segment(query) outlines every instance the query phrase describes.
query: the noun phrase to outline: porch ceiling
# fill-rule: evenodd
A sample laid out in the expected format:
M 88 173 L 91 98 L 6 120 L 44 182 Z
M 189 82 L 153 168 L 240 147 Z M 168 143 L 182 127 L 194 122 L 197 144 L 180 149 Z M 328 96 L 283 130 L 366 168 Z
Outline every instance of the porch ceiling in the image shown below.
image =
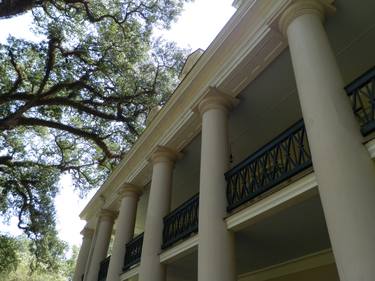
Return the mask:
M 242 274 L 251 271 L 269 266 L 312 253 L 330 248 L 329 238 L 320 202 L 320 198 L 317 195 L 301 203 L 284 210 L 268 218 L 246 228 L 236 233 L 236 255 L 237 273 Z

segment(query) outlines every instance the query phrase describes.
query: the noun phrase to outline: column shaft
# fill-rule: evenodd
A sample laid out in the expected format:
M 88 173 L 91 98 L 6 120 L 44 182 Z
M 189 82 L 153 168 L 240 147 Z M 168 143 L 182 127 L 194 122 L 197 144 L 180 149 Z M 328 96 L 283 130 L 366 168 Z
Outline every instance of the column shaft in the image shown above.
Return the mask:
M 119 211 L 119 215 L 117 221 L 115 238 L 113 244 L 113 248 L 107 275 L 107 281 L 119 281 L 119 277 L 122 272 L 122 269 L 124 265 L 124 260 L 126 249 L 126 243 L 130 241 L 133 237 L 136 218 L 137 204 L 139 196 L 139 191 L 134 187 L 122 190 L 123 193 Z
M 83 279 L 86 281 L 97 281 L 100 266 L 100 262 L 106 258 L 111 237 L 112 230 L 113 226 L 114 216 L 111 212 L 105 211 L 105 213 L 100 215 L 99 220 L 95 241 L 95 244 L 93 248 L 90 264 L 88 268 L 87 276 Z
M 312 154 L 313 163 L 319 186 L 320 195 L 336 262 L 341 280 L 346 281 L 360 280 L 365 281 L 375 280 L 375 172 L 373 163 L 367 151 L 362 143 L 359 127 L 354 117 L 347 97 L 343 89 L 344 85 L 336 60 L 331 48 L 321 20 L 323 8 L 316 5 L 316 1 L 302 1 L 302 4 L 296 3 L 295 9 L 300 5 L 305 5 L 305 11 L 310 11 L 291 19 L 287 29 L 288 40 L 302 109 Z
M 73 281 L 82 281 L 82 276 L 84 275 L 87 262 L 92 242 L 93 234 L 93 230 L 85 228 L 82 232 L 83 237 L 81 246 L 77 260 L 76 265 Z
M 229 164 L 229 154 L 228 137 L 227 118 L 229 103 L 226 99 L 218 98 L 213 95 L 201 103 L 200 110 L 202 114 L 202 135 L 201 158 L 200 188 L 199 209 L 199 235 L 198 258 L 198 281 L 212 280 L 221 281 L 236 281 L 234 246 L 234 239 L 233 234 L 227 230 L 224 220 L 226 213 L 226 182 L 223 174 L 228 170 Z
M 159 148 L 159 151 L 156 152 L 153 157 L 153 170 L 146 220 L 144 237 L 139 275 L 139 281 L 165 281 L 166 275 L 165 266 L 160 263 L 159 254 L 161 250 L 163 226 L 163 217 L 168 214 L 170 207 L 170 201 L 174 161 L 178 155 L 164 148 Z

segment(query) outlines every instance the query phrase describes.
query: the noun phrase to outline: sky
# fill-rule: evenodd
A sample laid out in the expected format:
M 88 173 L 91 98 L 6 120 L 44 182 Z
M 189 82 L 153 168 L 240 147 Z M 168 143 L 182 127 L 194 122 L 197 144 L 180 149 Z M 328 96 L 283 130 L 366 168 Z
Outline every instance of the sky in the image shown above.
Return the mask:
M 234 0 L 196 0 L 193 2 L 186 4 L 184 10 L 175 23 L 173 23 L 171 29 L 166 31 L 158 31 L 156 36 L 161 36 L 168 40 L 175 41 L 180 47 L 189 48 L 193 51 L 199 48 L 206 49 L 235 11 L 231 5 Z M 81 239 L 80 231 L 84 228 L 85 222 L 79 219 L 79 214 L 96 191 L 93 191 L 88 194 L 86 198 L 80 199 L 77 192 L 75 192 L 71 184 L 71 180 L 69 176 L 62 176 L 60 183 L 62 187 L 55 200 L 57 215 L 57 228 L 60 239 L 64 240 L 70 245 L 81 245 Z M 31 14 L 25 14 L 21 16 L 5 20 L 0 20 L 0 43 L 4 43 L 9 34 L 18 37 L 33 40 L 38 40 L 29 29 L 31 25 L 32 19 Z M 14 235 L 22 234 L 17 228 L 17 219 L 13 217 L 9 226 L 0 224 L 0 231 L 10 233 Z

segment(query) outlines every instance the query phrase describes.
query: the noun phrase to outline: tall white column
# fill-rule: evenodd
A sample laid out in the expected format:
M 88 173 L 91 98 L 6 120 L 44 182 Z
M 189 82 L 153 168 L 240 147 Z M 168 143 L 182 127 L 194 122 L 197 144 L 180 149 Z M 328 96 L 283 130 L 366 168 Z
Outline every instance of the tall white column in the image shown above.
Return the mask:
M 82 277 L 85 273 L 85 269 L 91 246 L 94 232 L 93 230 L 86 227 L 81 231 L 82 238 L 82 242 L 81 246 L 77 260 L 76 265 L 73 281 L 82 281 Z
M 126 251 L 126 243 L 130 241 L 133 237 L 136 218 L 137 208 L 138 199 L 141 194 L 141 189 L 133 185 L 129 184 L 125 184 L 119 191 L 119 195 L 122 199 L 120 204 L 119 213 L 116 224 L 116 231 L 114 240 L 112 253 L 110 261 L 106 281 L 119 281 L 119 277 L 123 270 L 125 253 Z
M 202 118 L 201 170 L 200 175 L 199 219 L 198 271 L 198 281 L 205 281 L 209 280 L 222 281 L 232 281 L 236 280 L 234 247 L 234 238 L 233 234 L 227 230 L 224 220 L 227 205 L 226 196 L 226 182 L 224 176 L 229 167 L 229 154 L 227 117 L 229 109 L 234 105 L 235 100 L 227 95 L 220 93 L 214 89 L 210 89 L 208 96 L 200 103 L 199 108 Z
M 363 145 L 358 124 L 355 119 L 347 97 L 343 89 L 344 85 L 335 57 L 332 51 L 325 31 L 322 22 L 328 7 L 319 1 L 305 1 L 298 1 L 288 8 L 282 17 L 280 23 L 280 28 L 287 34 L 298 90 L 299 96 L 312 154 L 313 163 L 319 186 L 320 195 L 333 250 L 341 281 L 372 281 L 375 277 L 375 169 L 368 152 Z
M 115 215 L 112 211 L 106 210 L 102 210 L 99 216 L 99 220 L 95 235 L 95 239 L 93 247 L 92 254 L 87 274 L 84 279 L 86 281 L 97 281 L 100 266 L 100 262 L 106 258 L 111 237 Z
M 170 210 L 170 202 L 173 170 L 174 164 L 179 156 L 179 154 L 168 148 L 160 146 L 154 153 L 152 157 L 153 168 L 151 185 L 145 225 L 145 229 L 139 273 L 139 281 L 165 281 L 166 275 L 165 266 L 160 263 L 159 254 L 161 250 L 163 226 L 163 218 Z

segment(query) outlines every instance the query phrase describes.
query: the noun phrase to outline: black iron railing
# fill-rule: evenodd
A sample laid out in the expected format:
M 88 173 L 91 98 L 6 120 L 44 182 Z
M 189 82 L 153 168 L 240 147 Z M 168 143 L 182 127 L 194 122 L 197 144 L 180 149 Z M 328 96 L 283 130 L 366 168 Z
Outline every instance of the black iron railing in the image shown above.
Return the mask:
M 111 256 L 108 256 L 107 258 L 102 261 L 101 260 L 98 276 L 98 281 L 105 281 L 107 276 L 108 270 L 109 265 Z
M 361 133 L 365 136 L 374 131 L 375 129 L 375 67 L 374 67 L 353 81 L 352 83 L 345 87 L 347 93 L 351 100 L 352 104 L 353 111 L 360 123 L 361 127 Z
M 193 233 L 196 233 L 198 230 L 198 218 L 199 198 L 199 194 L 197 194 L 191 198 L 169 214 L 164 218 L 163 242 L 162 247 L 164 249 L 170 246 L 176 242 L 187 237 Z
M 124 260 L 124 264 L 123 271 L 126 271 L 134 265 L 138 264 L 140 262 L 142 249 L 144 234 L 145 233 L 142 233 L 134 238 L 126 244 L 126 251 Z
M 311 156 L 303 120 L 301 120 L 276 138 L 243 161 L 225 174 L 227 185 L 227 191 L 228 211 L 231 211 L 242 204 L 252 199 L 270 189 L 285 180 L 293 176 L 312 165 Z

